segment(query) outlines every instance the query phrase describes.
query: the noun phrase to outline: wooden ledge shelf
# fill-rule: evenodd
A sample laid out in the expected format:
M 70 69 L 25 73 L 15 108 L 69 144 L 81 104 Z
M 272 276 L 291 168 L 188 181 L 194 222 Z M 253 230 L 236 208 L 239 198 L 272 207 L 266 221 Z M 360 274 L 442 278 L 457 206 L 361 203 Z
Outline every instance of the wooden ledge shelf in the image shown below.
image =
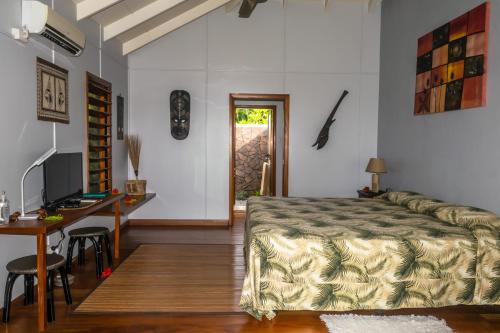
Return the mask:
M 111 125 L 109 124 L 98 123 L 92 122 L 89 121 L 88 124 L 90 127 L 102 128 L 111 127 Z
M 110 170 L 112 168 L 101 168 L 99 169 L 89 170 L 89 173 L 99 173 Z
M 111 180 L 109 179 L 103 179 L 105 180 L 94 181 L 90 181 L 89 184 L 93 185 L 97 185 L 108 182 L 109 181 Z
M 93 138 L 102 139 L 106 139 L 111 137 L 110 135 L 104 134 L 98 134 L 88 133 L 88 136 Z
M 133 196 L 137 201 L 133 204 L 125 204 L 123 197 L 120 201 L 120 212 L 122 216 L 128 215 L 142 206 L 153 199 L 156 195 L 156 193 L 148 193 L 143 196 Z M 108 206 L 98 211 L 93 214 L 95 216 L 114 216 L 114 207 Z
M 94 97 L 90 95 L 88 95 L 88 99 L 93 102 L 100 103 L 108 105 L 113 104 L 110 101 L 104 100 Z M 103 90 L 106 91 L 107 93 L 107 90 Z
M 110 160 L 113 158 L 110 156 L 108 157 L 93 158 L 89 158 L 89 161 L 93 162 L 102 161 Z
M 88 111 L 90 115 L 100 117 L 105 117 L 110 116 L 110 113 L 101 111 L 99 111 L 89 108 Z

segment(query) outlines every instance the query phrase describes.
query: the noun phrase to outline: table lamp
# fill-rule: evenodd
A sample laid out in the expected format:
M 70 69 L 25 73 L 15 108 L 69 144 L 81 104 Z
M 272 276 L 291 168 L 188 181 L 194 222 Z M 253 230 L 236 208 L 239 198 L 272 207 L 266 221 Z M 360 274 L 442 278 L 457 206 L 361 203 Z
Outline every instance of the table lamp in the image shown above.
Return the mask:
M 381 173 L 385 173 L 387 172 L 384 160 L 380 158 L 370 158 L 369 162 L 366 168 L 366 172 L 372 173 L 372 187 L 371 191 L 377 193 L 378 193 L 380 189 L 379 186 L 380 182 L 379 181 L 379 174 Z
M 50 149 L 36 160 L 25 172 L 22 177 L 21 182 L 21 215 L 19 216 L 19 220 L 33 220 L 38 218 L 38 214 L 31 214 L 29 215 L 25 214 L 24 191 L 24 185 L 25 179 L 28 173 L 34 168 L 39 166 L 58 151 L 54 147 Z

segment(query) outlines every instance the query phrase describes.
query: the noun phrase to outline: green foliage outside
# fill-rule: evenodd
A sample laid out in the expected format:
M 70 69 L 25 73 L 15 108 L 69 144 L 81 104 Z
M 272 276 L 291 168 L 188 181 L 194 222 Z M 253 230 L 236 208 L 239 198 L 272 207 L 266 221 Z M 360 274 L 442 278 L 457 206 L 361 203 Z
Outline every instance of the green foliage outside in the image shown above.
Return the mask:
M 243 200 L 247 200 L 249 196 L 249 194 L 245 191 L 238 191 L 236 194 L 236 200 L 243 201 Z
M 236 194 L 236 200 L 242 201 L 246 200 L 251 196 L 261 196 L 261 194 L 259 190 L 256 191 L 252 193 L 247 192 L 249 191 L 238 191 Z
M 268 124 L 269 115 L 271 111 L 270 109 L 246 108 L 236 108 L 236 124 L 244 124 L 263 125 Z

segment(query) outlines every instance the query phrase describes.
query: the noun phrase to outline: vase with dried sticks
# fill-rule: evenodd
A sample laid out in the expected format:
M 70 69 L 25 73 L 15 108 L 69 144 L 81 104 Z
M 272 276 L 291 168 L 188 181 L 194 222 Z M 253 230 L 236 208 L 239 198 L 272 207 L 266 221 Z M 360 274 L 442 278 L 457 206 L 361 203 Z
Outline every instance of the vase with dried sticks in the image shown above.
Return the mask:
M 127 194 L 132 195 L 146 195 L 146 180 L 139 180 L 139 166 L 141 149 L 142 143 L 140 137 L 137 135 L 126 135 L 125 140 L 128 150 L 128 154 L 133 168 L 136 180 L 130 180 L 126 181 L 126 186 Z

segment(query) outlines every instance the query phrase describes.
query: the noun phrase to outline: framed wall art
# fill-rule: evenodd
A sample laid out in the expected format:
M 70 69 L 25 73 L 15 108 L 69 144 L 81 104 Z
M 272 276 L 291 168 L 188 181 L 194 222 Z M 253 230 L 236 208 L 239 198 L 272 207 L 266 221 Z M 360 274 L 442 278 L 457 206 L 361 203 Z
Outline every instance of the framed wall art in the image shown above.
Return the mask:
M 486 2 L 418 39 L 416 81 L 414 115 L 421 115 L 486 106 L 487 70 L 489 22 L 490 3 Z
M 64 123 L 69 124 L 68 95 L 68 71 L 45 60 L 37 57 L 37 115 L 39 120 Z

